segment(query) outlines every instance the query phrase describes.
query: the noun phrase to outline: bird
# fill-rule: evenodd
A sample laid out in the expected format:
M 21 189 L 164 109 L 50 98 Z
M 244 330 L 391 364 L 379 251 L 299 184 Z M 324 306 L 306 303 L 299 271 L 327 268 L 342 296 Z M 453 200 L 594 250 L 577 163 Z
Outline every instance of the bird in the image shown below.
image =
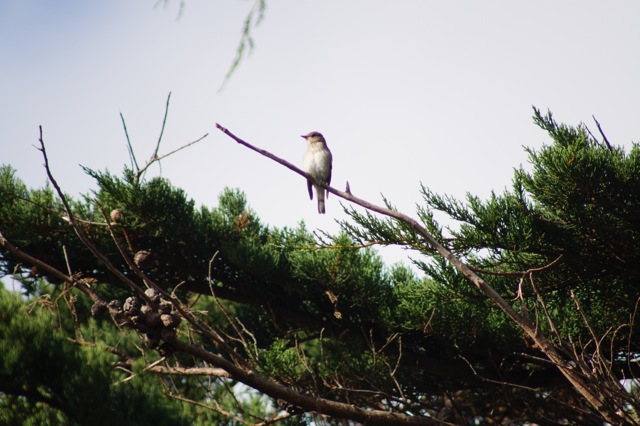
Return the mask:
M 332 163 L 332 155 L 322 134 L 316 131 L 313 131 L 305 135 L 301 135 L 307 142 L 307 149 L 303 158 L 303 170 L 315 178 L 328 185 L 331 183 Z M 315 185 L 308 179 L 307 184 L 310 199 L 313 200 L 312 185 L 315 189 L 318 203 L 318 213 L 323 214 L 326 212 L 325 207 L 325 189 L 318 185 Z M 328 191 L 326 195 L 328 199 Z

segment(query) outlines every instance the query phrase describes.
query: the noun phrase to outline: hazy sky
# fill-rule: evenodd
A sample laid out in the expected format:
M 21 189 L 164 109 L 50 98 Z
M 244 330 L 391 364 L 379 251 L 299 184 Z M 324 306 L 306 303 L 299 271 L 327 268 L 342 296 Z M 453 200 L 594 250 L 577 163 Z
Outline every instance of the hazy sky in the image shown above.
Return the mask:
M 254 4 L 252 0 L 188 0 L 178 20 L 179 0 L 156 4 L 156 0 L 0 0 L 0 163 L 11 163 L 29 186 L 41 186 L 46 181 L 41 155 L 32 147 L 37 143 L 38 125 L 42 125 L 53 171 L 66 193 L 83 194 L 96 187 L 79 165 L 118 173 L 129 160 L 119 112 L 123 114 L 139 161 L 150 157 L 160 131 L 167 95 L 173 93 L 161 154 L 209 133 L 204 141 L 163 161 L 151 174 L 160 174 L 184 189 L 197 203 L 213 206 L 224 186 L 241 188 L 264 223 L 280 227 L 294 226 L 303 219 L 311 229 L 337 230 L 334 219 L 345 217 L 335 197 L 328 199 L 327 216 L 318 215 L 302 178 L 237 144 L 214 128 L 217 121 L 239 136 L 299 165 L 306 145 L 299 135 L 315 130 L 323 132 L 334 155 L 333 184 L 342 190 L 347 179 L 354 194 L 380 203 L 382 193 L 400 209 L 413 215 L 421 182 L 436 192 L 462 196 L 468 191 L 483 197 L 510 186 L 513 168 L 527 162 L 522 146 L 541 147 L 549 138 L 531 122 L 532 105 L 554 112 L 556 120 L 570 124 L 584 122 L 595 131 L 591 116 L 595 114 L 613 143 L 628 146 L 640 136 L 640 1 L 415 1 L 268 0 L 265 20 L 252 31 L 256 49 L 240 66 L 221 93 L 217 93 L 234 57 L 244 20 Z

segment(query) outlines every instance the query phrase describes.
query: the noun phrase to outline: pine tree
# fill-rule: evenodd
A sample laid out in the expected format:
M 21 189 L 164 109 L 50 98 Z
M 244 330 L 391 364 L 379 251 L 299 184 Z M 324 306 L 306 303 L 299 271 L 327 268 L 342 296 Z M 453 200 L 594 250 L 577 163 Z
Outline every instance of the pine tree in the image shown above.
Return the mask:
M 58 193 L 57 186 L 28 190 L 8 165 L 0 169 L 1 270 L 21 281 L 29 306 L 7 296 L 7 305 L 59 349 L 32 357 L 12 356 L 22 364 L 4 363 L 3 372 L 14 372 L 15 383 L 0 390 L 7 415 L 17 415 L 19 405 L 33 409 L 45 398 L 55 401 L 44 414 L 83 423 L 82 396 L 101 391 L 105 402 L 116 398 L 108 393 L 127 387 L 131 401 L 119 401 L 115 410 L 129 411 L 138 389 L 147 393 L 148 409 L 163 418 L 201 424 L 252 424 L 275 418 L 290 424 L 345 419 L 370 424 L 421 424 L 484 422 L 602 424 L 605 419 L 636 423 L 636 322 L 638 254 L 637 246 L 640 166 L 637 145 L 628 152 L 595 139 L 585 126 L 564 126 L 536 110 L 534 120 L 551 136 L 551 143 L 538 151 L 527 149 L 533 170 L 517 169 L 511 189 L 483 200 L 470 194 L 462 201 L 422 188 L 424 204 L 418 211 L 419 221 L 447 251 L 464 262 L 523 317 L 529 318 L 563 360 L 562 367 L 517 322 L 471 284 L 460 269 L 439 254 L 410 223 L 350 207 L 341 233 L 320 241 L 301 224 L 280 230 L 263 224 L 240 190 L 224 190 L 216 208 L 200 207 L 164 178 L 144 179 L 140 169 L 125 169 L 121 177 L 87 169 L 99 186 L 95 193 L 75 199 Z M 387 267 L 370 246 L 375 243 L 407 246 L 424 277 L 402 265 Z M 57 360 L 73 367 L 30 376 L 28 372 L 39 360 Z M 4 350 L 21 353 L 27 349 L 3 334 Z M 434 220 L 434 211 L 444 212 L 456 225 L 446 228 Z M 567 380 L 566 369 L 573 370 L 587 391 Z M 69 313 L 45 316 L 44 300 L 54 313 L 62 307 Z M 256 390 L 236 399 L 241 383 Z M 48 387 L 63 380 L 76 388 Z M 17 387 L 39 390 L 34 394 L 17 393 Z M 4 316 L 1 326 L 10 331 L 10 316 Z M 70 393 L 81 402 L 67 403 Z M 590 392 L 603 406 L 584 396 Z

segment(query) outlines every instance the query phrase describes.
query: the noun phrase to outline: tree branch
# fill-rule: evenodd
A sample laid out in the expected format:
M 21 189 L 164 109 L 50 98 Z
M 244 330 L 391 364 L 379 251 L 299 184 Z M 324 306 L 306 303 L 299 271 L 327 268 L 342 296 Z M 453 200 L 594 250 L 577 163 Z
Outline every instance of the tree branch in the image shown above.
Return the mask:
M 32 256 L 18 248 L 6 239 L 0 229 L 0 246 L 2 246 L 18 258 L 22 259 L 30 265 L 38 267 L 41 271 L 45 271 L 49 274 L 77 288 L 91 298 L 92 301 L 97 302 L 102 301 L 99 297 L 82 278 L 78 278 L 75 276 L 70 276 L 62 272 L 56 268 Z
M 411 416 L 384 411 L 364 409 L 350 404 L 333 401 L 298 392 L 263 376 L 254 370 L 240 367 L 228 360 L 212 353 L 198 346 L 177 340 L 173 343 L 178 351 L 189 354 L 229 372 L 233 378 L 275 399 L 282 399 L 306 411 L 310 411 L 338 418 L 343 418 L 353 420 L 368 425 L 445 425 L 450 424 L 427 417 Z
M 614 150 L 613 149 L 613 148 L 605 134 L 602 129 L 600 124 L 596 118 L 594 117 L 596 116 L 592 116 L 596 124 L 599 131 L 602 136 L 605 143 L 610 151 Z
M 195 367 L 186 368 L 182 367 L 170 367 L 157 365 L 147 369 L 147 370 L 158 374 L 188 376 L 211 376 L 228 378 L 230 375 L 227 371 L 221 368 Z
M 154 151 L 152 155 L 145 165 L 140 168 L 136 166 L 138 169 L 135 176 L 136 181 L 138 181 L 150 166 L 156 162 L 158 162 L 163 159 L 204 139 L 209 134 L 206 134 L 196 140 L 182 146 L 166 154 L 159 156 L 158 154 L 164 133 L 168 115 L 171 93 L 171 91 L 168 95 L 165 108 L 165 112 L 159 137 Z M 135 162 L 135 157 L 133 154 L 133 150 L 127 134 L 127 138 L 130 154 Z M 125 127 L 125 134 L 126 132 L 126 125 Z M 124 123 L 124 117 L 123 119 L 123 125 Z

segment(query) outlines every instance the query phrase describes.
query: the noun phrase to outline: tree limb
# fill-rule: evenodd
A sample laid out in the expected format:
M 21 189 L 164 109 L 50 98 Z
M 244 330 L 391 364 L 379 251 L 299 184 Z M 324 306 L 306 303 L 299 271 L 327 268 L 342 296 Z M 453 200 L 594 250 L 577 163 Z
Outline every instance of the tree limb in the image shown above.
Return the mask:
M 205 376 L 226 377 L 230 377 L 230 374 L 225 370 L 221 368 L 207 367 L 192 367 L 188 368 L 180 367 L 169 367 L 160 365 L 156 365 L 146 370 L 159 374 L 170 375 L 193 376 Z
M 351 404 L 338 402 L 301 393 L 265 377 L 251 369 L 245 369 L 222 357 L 209 352 L 201 347 L 177 340 L 173 343 L 178 351 L 189 354 L 227 371 L 235 379 L 275 399 L 282 399 L 305 410 L 338 418 L 350 419 L 368 425 L 445 425 L 450 424 L 427 417 L 419 416 L 411 416 L 379 410 L 364 409 Z

